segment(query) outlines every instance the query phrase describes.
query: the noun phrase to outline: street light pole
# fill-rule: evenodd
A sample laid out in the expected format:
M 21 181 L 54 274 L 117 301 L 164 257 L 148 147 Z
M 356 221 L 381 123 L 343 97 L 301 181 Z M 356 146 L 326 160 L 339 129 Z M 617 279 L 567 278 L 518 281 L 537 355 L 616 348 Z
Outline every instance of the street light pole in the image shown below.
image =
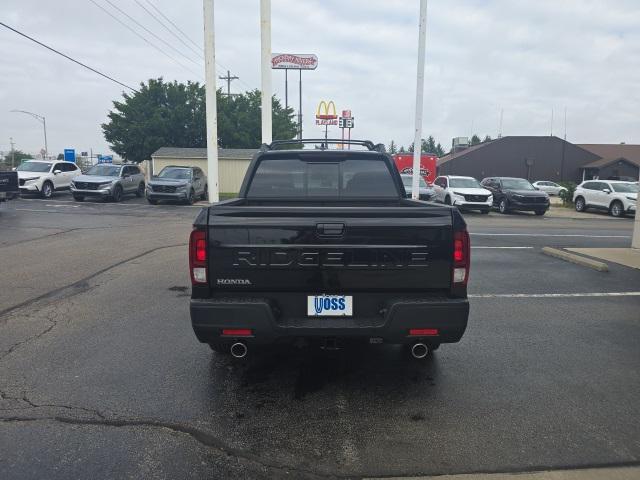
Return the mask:
M 9 112 L 16 113 L 23 113 L 31 116 L 39 121 L 43 124 L 44 135 L 45 151 L 45 158 L 48 158 L 48 148 L 47 139 L 46 124 L 46 120 L 44 116 L 39 115 L 32 112 L 21 110 L 12 110 Z
M 413 162 L 412 189 L 412 199 L 419 199 L 419 180 L 420 172 L 422 126 L 423 110 L 424 84 L 424 76 L 426 49 L 426 32 L 427 10 L 427 0 L 420 0 L 419 35 L 418 56 L 417 73 L 416 96 L 415 121 Z
M 215 57 L 214 12 L 214 0 L 203 0 L 205 64 L 205 90 L 206 112 L 207 152 L 207 171 L 209 202 L 214 203 L 219 202 L 218 154 L 217 111 Z
M 271 0 L 260 0 L 260 16 L 261 38 L 261 94 L 262 98 L 261 119 L 261 129 L 262 143 L 269 144 L 272 142 L 272 100 L 271 63 Z

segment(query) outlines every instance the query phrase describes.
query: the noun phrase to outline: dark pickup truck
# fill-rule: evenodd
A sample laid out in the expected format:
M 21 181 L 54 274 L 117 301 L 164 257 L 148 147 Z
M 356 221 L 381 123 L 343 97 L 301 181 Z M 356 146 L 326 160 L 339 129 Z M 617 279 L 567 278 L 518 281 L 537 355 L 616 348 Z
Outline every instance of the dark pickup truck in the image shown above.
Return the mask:
M 13 198 L 18 196 L 20 192 L 18 182 L 18 176 L 17 172 L 12 172 L 0 171 L 0 202 L 2 202 L 13 199 Z
M 192 326 L 199 341 L 209 344 L 214 351 L 244 357 L 252 346 L 280 343 L 317 344 L 324 348 L 339 348 L 350 340 L 407 345 L 415 358 L 423 358 L 442 343 L 459 342 L 466 328 L 469 310 L 467 294 L 470 260 L 470 244 L 465 222 L 456 208 L 406 198 L 402 180 L 391 157 L 384 152 L 384 147 L 368 141 L 351 141 L 367 150 L 343 150 L 315 149 L 283 150 L 283 141 L 263 146 L 251 162 L 237 198 L 217 203 L 200 211 L 190 237 L 189 255 L 192 289 L 190 308 Z

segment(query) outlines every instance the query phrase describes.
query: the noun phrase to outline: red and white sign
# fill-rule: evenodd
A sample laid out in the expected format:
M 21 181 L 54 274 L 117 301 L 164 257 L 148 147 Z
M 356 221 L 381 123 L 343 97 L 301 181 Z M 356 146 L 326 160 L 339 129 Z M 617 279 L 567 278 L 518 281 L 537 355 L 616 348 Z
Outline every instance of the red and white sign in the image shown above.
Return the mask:
M 427 183 L 432 184 L 436 178 L 437 156 L 432 154 L 421 154 L 420 165 L 420 173 L 421 175 Z M 413 153 L 407 153 L 405 154 L 393 154 L 394 161 L 398 170 L 402 174 L 413 174 Z
M 317 68 L 318 64 L 318 57 L 314 54 L 298 54 L 276 53 L 272 53 L 272 69 L 294 69 L 313 70 Z

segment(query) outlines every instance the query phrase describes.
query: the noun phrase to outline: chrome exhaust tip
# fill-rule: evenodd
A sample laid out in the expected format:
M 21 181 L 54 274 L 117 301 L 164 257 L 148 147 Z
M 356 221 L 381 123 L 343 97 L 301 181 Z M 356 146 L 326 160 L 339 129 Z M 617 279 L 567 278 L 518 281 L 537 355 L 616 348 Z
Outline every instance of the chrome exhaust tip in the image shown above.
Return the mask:
M 417 343 L 412 346 L 411 351 L 412 356 L 417 359 L 421 359 L 425 358 L 428 354 L 429 353 L 429 349 L 425 344 L 421 343 Z
M 230 351 L 231 355 L 236 358 L 244 358 L 246 355 L 248 351 L 247 347 L 244 343 L 240 342 L 236 342 L 238 343 L 235 343 L 231 346 Z

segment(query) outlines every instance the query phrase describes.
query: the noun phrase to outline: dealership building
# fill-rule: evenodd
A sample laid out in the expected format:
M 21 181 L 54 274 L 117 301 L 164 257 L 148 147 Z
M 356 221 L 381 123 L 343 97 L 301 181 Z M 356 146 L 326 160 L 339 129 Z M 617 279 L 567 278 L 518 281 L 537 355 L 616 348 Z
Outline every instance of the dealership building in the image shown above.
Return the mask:
M 448 154 L 439 158 L 437 163 L 438 175 L 458 175 L 471 176 L 480 180 L 492 176 L 506 176 L 526 178 L 531 181 L 543 180 L 580 182 L 584 179 L 598 178 L 603 179 L 616 178 L 638 180 L 640 173 L 640 145 L 614 144 L 574 144 L 554 136 L 507 136 L 472 146 L 458 146 Z

